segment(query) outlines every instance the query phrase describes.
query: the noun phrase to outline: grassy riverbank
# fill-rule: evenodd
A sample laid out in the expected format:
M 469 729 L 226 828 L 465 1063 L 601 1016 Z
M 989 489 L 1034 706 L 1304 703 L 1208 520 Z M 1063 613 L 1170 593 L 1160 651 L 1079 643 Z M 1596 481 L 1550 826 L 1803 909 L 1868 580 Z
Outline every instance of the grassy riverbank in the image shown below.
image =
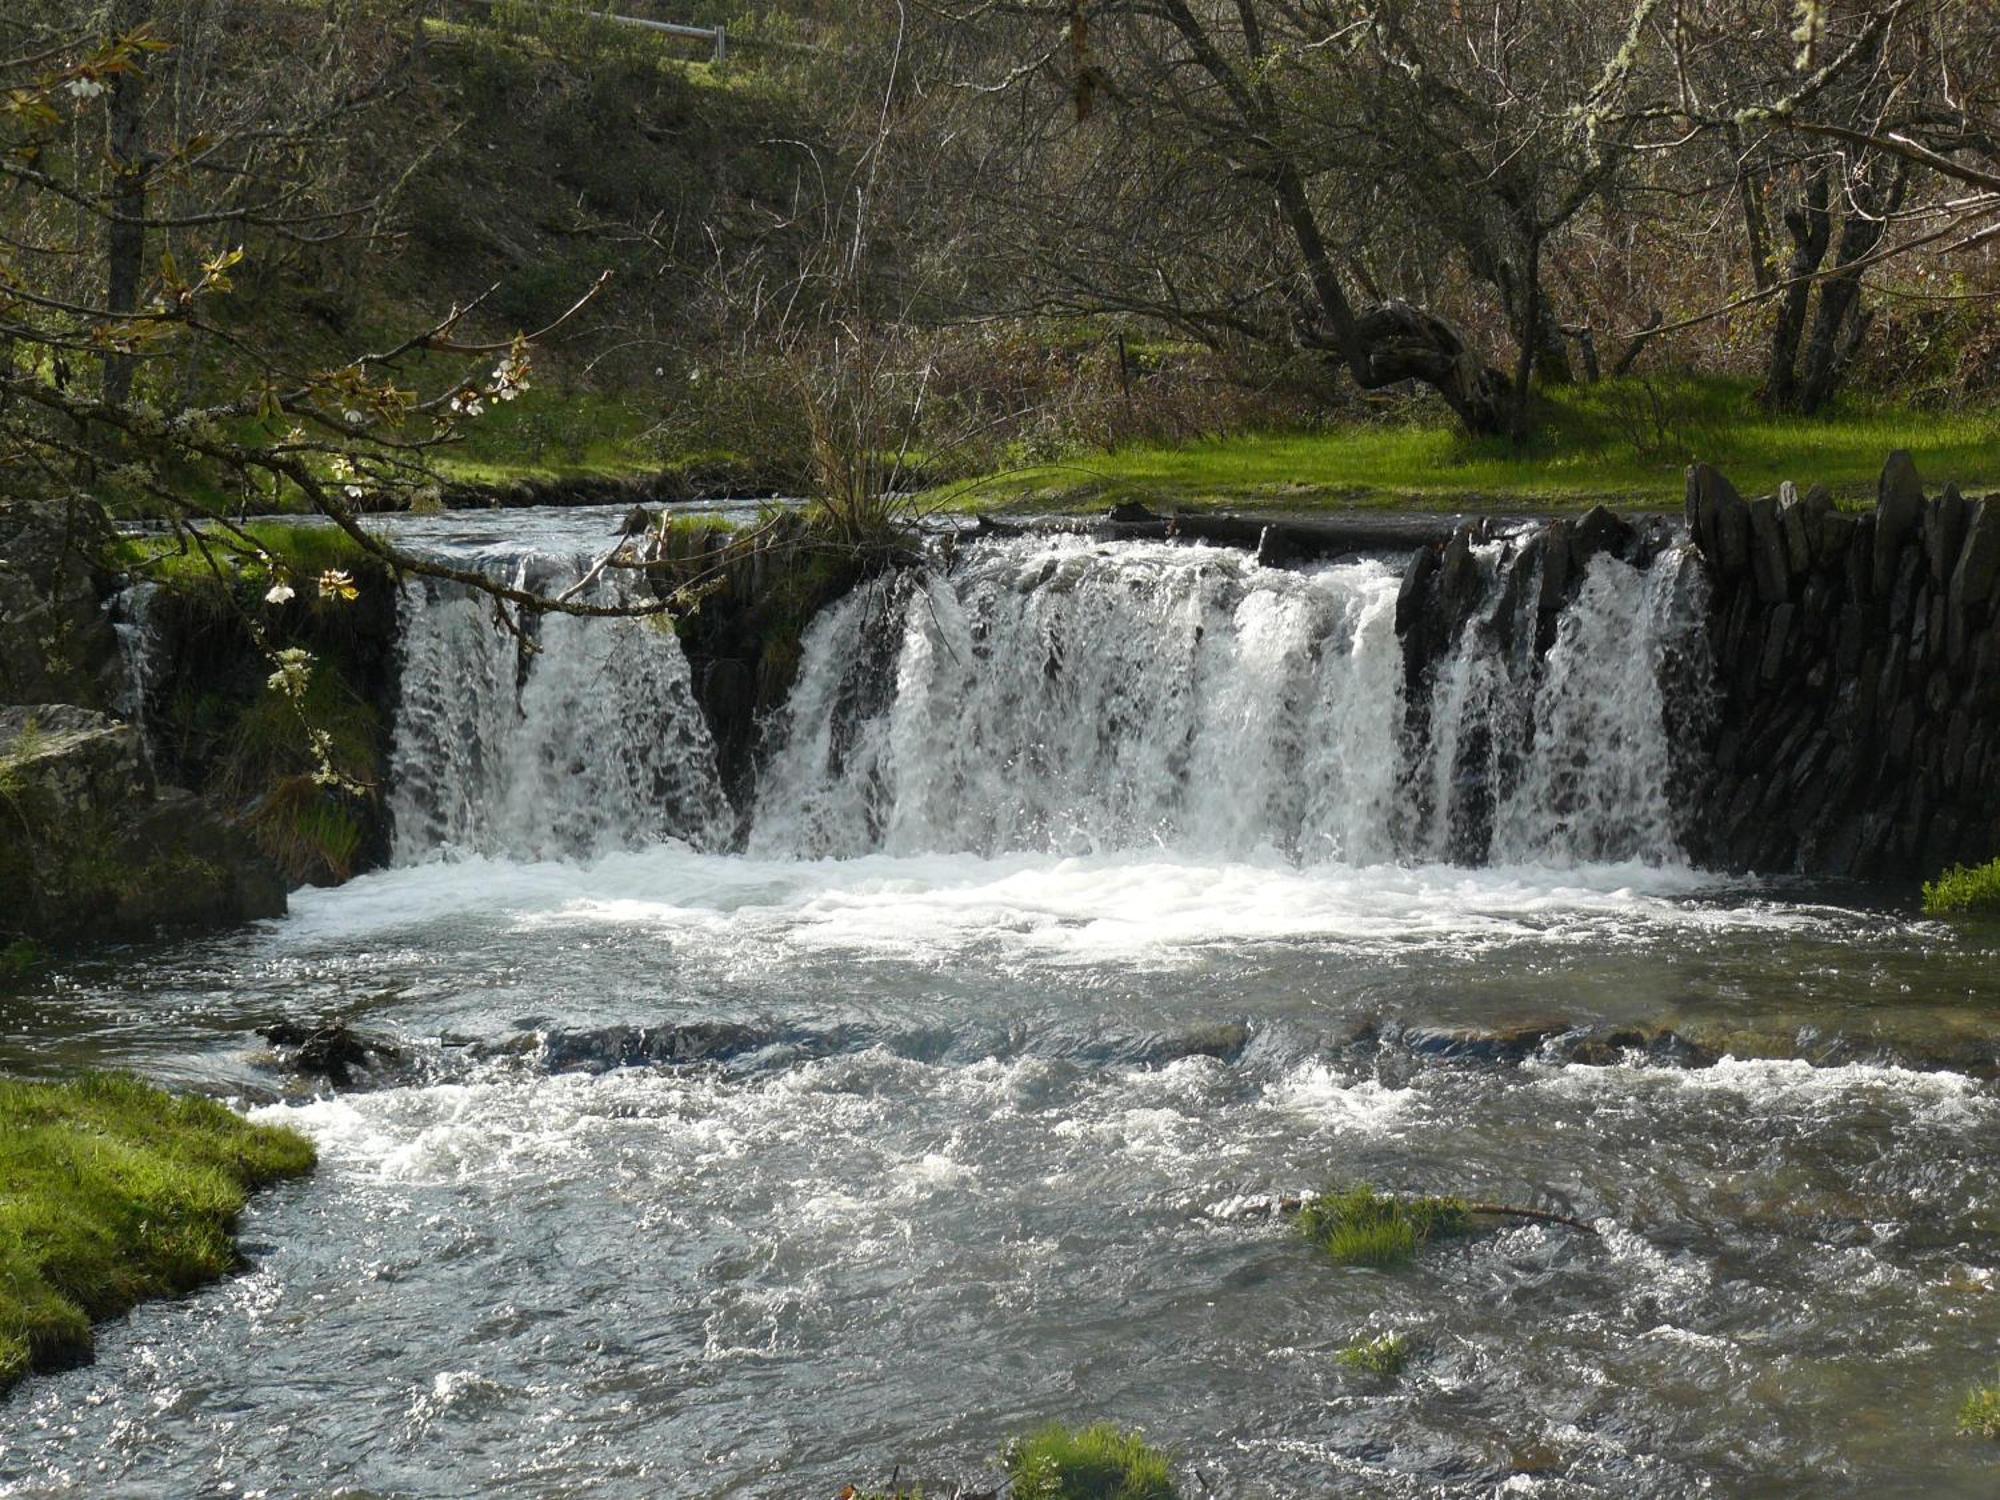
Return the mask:
M 1747 494 L 1773 491 L 1783 479 L 1827 484 L 1841 500 L 1871 499 L 1885 453 L 1906 447 L 1931 482 L 1953 481 L 1968 490 L 2000 486 L 2000 412 L 1933 413 L 1857 399 L 1827 418 L 1771 417 L 1755 409 L 1747 382 L 1687 379 L 1663 385 L 1628 380 L 1552 391 L 1542 432 L 1526 445 L 1466 437 L 1444 417 L 1346 426 L 1317 433 L 1244 435 L 1179 446 L 1135 445 L 1016 470 L 940 490 L 931 498 L 954 509 L 1062 511 L 1137 500 L 1157 508 L 1243 507 L 1308 510 L 1342 507 L 1520 510 L 1580 508 L 1601 502 L 1632 508 L 1677 508 L 1686 464 L 1699 459 L 1717 465 Z
M 142 1300 L 181 1295 L 236 1269 L 241 1262 L 231 1231 L 250 1190 L 312 1169 L 315 1151 L 303 1137 L 286 1129 L 252 1125 L 213 1100 L 170 1095 L 128 1076 L 93 1074 L 58 1084 L 0 1080 L 0 1393 L 28 1373 L 86 1362 L 93 1351 L 92 1322 L 120 1315 Z

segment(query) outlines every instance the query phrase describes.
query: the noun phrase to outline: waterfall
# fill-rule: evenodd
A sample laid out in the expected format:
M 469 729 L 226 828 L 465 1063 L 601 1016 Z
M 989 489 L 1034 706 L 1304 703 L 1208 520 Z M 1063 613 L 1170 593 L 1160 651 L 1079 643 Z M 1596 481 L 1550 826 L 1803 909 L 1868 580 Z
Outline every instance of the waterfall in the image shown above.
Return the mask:
M 150 724 L 151 703 L 157 673 L 159 644 L 154 627 L 153 607 L 161 589 L 159 583 L 143 580 L 129 583 L 108 601 L 121 669 L 119 686 L 112 707 L 138 731 L 141 753 L 148 766 L 153 764 Z
M 1291 569 L 1218 547 L 1047 536 L 963 544 L 951 565 L 887 573 L 827 607 L 808 629 L 790 698 L 771 722 L 746 835 L 748 853 L 769 858 L 842 858 L 871 853 L 1076 854 L 1159 849 L 1205 859 L 1279 859 L 1299 864 L 1675 862 L 1672 682 L 1704 678 L 1702 573 L 1679 548 L 1639 565 L 1598 554 L 1570 574 L 1561 612 L 1542 592 L 1540 551 L 1503 538 L 1473 548 L 1472 605 L 1428 661 L 1412 663 L 1396 627 L 1402 569 L 1377 558 Z M 390 798 L 398 863 L 455 852 L 519 858 L 580 857 L 676 838 L 704 849 L 728 848 L 736 825 L 678 639 L 658 622 L 546 616 L 517 639 L 473 590 L 429 580 L 405 590 Z M 557 588 L 580 576 L 588 558 L 489 548 L 474 555 L 497 575 Z
M 391 809 L 396 863 L 410 863 L 443 853 L 474 853 L 525 859 L 582 857 L 674 838 L 708 849 L 725 843 L 733 819 L 716 773 L 712 742 L 691 690 L 687 662 L 669 624 L 659 619 L 598 619 L 551 614 L 525 628 L 523 640 L 498 623 L 491 600 L 461 585 L 429 580 L 411 584 L 400 607 L 400 689 L 391 760 Z M 535 581 L 556 591 L 582 574 L 580 559 Z M 547 559 L 525 558 L 509 564 L 515 581 L 552 571 Z
M 800 673 L 760 784 L 748 846 L 754 854 L 808 857 L 931 851 L 1083 853 L 1156 847 L 1219 857 L 1270 855 L 1304 863 L 1415 860 L 1546 862 L 1677 859 L 1667 798 L 1674 758 L 1661 686 L 1667 658 L 1701 638 L 1678 555 L 1643 569 L 1604 555 L 1593 559 L 1547 650 L 1536 650 L 1538 579 L 1504 567 L 1510 554 L 1497 542 L 1479 551 L 1488 601 L 1421 684 L 1424 732 L 1412 733 L 1395 612 L 1400 573 L 1378 560 L 1284 571 L 1211 547 L 1044 538 L 974 545 L 953 571 L 879 581 L 825 612 L 808 632 Z

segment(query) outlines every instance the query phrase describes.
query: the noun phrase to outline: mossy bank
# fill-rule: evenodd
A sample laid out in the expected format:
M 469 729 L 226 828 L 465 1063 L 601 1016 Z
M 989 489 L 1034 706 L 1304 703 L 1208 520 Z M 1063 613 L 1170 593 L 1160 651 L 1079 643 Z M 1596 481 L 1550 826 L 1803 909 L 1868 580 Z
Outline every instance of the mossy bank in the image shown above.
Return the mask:
M 94 1351 L 93 1322 L 121 1315 L 143 1300 L 186 1294 L 239 1268 L 243 1261 L 231 1232 L 251 1190 L 310 1171 L 316 1158 L 310 1142 L 289 1129 L 252 1124 L 211 1099 L 173 1096 L 126 1075 L 91 1074 L 67 1082 L 41 1083 L 0 1079 L 0 1394 L 31 1372 L 61 1369 L 89 1361 Z

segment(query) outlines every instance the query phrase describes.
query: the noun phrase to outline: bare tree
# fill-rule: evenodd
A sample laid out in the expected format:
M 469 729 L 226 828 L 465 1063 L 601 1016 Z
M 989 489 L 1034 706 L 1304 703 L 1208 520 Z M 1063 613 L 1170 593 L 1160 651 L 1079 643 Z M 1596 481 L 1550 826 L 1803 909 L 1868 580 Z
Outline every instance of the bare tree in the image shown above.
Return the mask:
M 1739 203 L 1752 290 L 1727 306 L 1772 302 L 1762 399 L 1772 410 L 1815 412 L 1826 406 L 1850 368 L 1873 319 L 1864 291 L 1870 272 L 1909 255 L 1941 256 L 1989 241 L 2000 226 L 2000 171 L 1993 170 L 2000 123 L 1993 78 L 2000 63 L 2000 27 L 1992 7 L 1973 0 L 1888 0 L 1800 5 L 1789 15 L 1739 0 L 1684 4 L 1673 28 L 1674 75 L 1663 81 L 1654 117 L 1684 132 L 1677 143 L 1721 150 Z
M 980 34 L 966 86 L 987 103 L 989 126 L 967 135 L 972 191 L 1007 196 L 1035 228 L 1019 236 L 1045 303 L 1148 313 L 1210 339 L 1235 337 L 1324 351 L 1364 390 L 1415 381 L 1435 389 L 1471 432 L 1525 434 L 1532 420 L 1528 388 L 1537 371 L 1563 379 L 1569 363 L 1545 272 L 1548 249 L 1587 205 L 1615 190 L 1638 124 L 1623 105 L 1641 51 L 1659 43 L 1652 0 L 1557 7 L 1475 6 L 1460 0 L 1384 0 L 1358 7 L 1320 0 L 1085 0 L 946 11 L 943 25 Z M 1515 351 L 1504 370 L 1468 331 L 1492 306 Z M 1135 253 L 1121 257 L 1111 242 L 1129 230 Z M 1175 236 L 1215 247 L 1209 254 L 1168 243 Z

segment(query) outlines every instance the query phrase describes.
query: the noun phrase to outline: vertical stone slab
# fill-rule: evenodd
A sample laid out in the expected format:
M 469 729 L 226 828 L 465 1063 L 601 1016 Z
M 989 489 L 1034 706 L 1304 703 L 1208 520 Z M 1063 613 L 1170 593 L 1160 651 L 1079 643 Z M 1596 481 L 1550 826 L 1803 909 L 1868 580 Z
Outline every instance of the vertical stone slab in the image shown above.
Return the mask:
M 1897 449 L 1890 454 L 1879 478 L 1873 563 L 1873 590 L 1878 597 L 1887 593 L 1894 581 L 1903 545 L 1916 537 L 1922 526 L 1926 500 L 1913 459 L 1906 450 Z

